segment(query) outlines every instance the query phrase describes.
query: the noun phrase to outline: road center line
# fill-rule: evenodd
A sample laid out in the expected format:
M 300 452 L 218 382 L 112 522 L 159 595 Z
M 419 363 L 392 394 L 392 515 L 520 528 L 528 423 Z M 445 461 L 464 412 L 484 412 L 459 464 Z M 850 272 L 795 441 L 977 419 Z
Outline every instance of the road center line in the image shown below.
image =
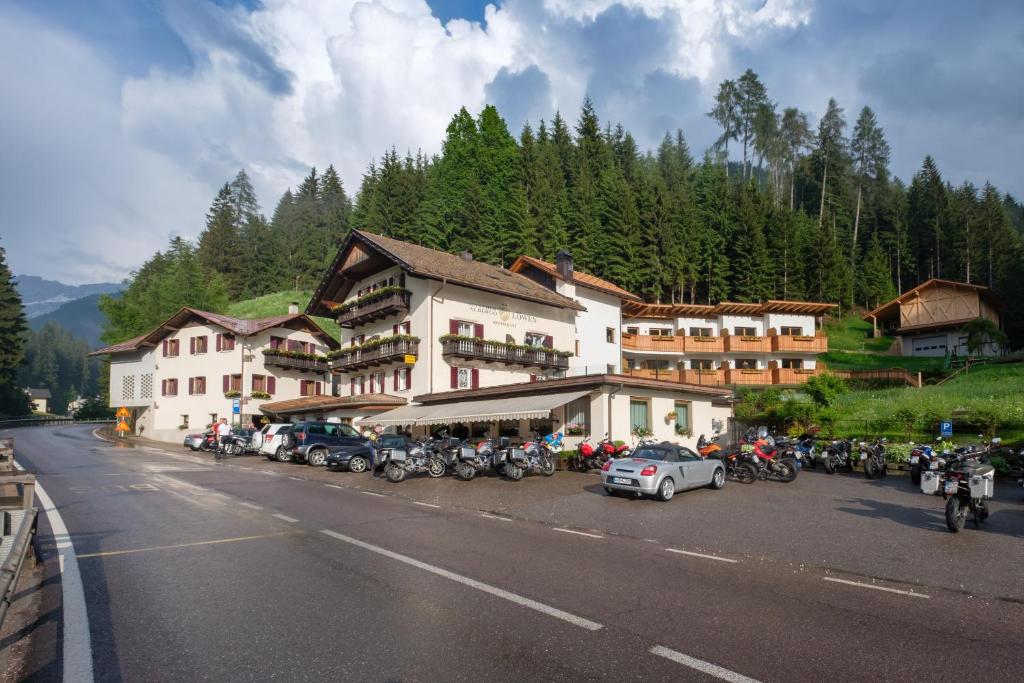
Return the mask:
M 492 595 L 562 620 L 579 627 L 594 631 L 602 629 L 603 625 L 511 592 L 475 580 L 401 554 L 324 528 L 321 533 L 336 539 L 437 575 Z
M 239 502 L 240 505 L 256 510 L 262 510 L 265 509 L 261 506 L 252 503 L 246 502 Z
M 325 484 L 325 486 L 332 488 L 339 489 L 343 489 L 344 487 L 338 485 L 330 484 Z
M 283 514 L 278 513 L 274 513 L 272 516 L 274 517 L 290 523 L 296 523 L 300 520 Z
M 825 581 L 858 587 L 871 589 L 919 598 L 929 599 L 931 595 L 916 592 L 897 589 L 865 583 L 836 578 L 830 577 L 822 577 Z
M 505 517 L 492 515 L 484 513 L 480 513 L 480 516 L 485 518 L 497 520 L 502 521 L 509 522 L 513 521 L 512 519 Z
M 574 534 L 587 537 L 599 539 L 603 539 L 605 537 L 602 535 L 595 534 L 564 528 L 557 528 L 557 527 L 552 529 L 555 531 Z
M 439 505 L 418 501 L 413 501 L 414 503 L 415 504 L 427 507 L 436 508 L 441 508 L 441 506 Z
M 176 549 L 200 546 L 220 544 L 254 540 L 259 540 L 283 536 L 302 534 L 302 531 L 286 531 L 275 533 L 210 540 L 176 544 L 130 549 L 108 551 L 84 554 L 78 555 L 80 559 L 86 558 L 105 557 L 154 551 Z
M 376 492 L 365 491 L 361 491 L 361 493 L 368 495 L 379 497 L 387 497 L 383 494 L 375 493 Z M 341 487 L 336 487 L 339 488 L 343 488 Z
M 669 552 L 706 559 L 730 563 L 738 563 L 739 561 L 734 559 L 688 551 L 672 548 L 665 548 L 665 550 Z
M 670 660 L 714 677 L 733 683 L 758 683 L 756 680 L 708 662 L 684 654 L 663 646 L 658 645 L 651 648 L 650 653 Z
M 64 680 L 91 683 L 93 679 L 93 666 L 88 616 L 82 581 L 76 554 L 67 527 L 51 499 L 37 479 L 35 486 L 35 494 L 47 516 L 54 538 L 60 573 L 63 617 L 62 622 L 63 646 L 62 659 Z M 17 469 L 24 471 L 23 467 L 15 462 Z

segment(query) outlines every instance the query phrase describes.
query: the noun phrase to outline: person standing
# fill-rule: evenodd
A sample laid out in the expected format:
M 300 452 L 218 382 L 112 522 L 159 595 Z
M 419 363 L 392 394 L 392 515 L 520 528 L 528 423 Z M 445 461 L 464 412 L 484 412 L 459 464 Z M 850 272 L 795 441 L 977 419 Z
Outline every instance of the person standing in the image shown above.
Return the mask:
M 227 443 L 230 436 L 231 430 L 226 418 L 221 417 L 217 429 L 217 434 L 219 442 L 219 447 L 217 453 L 217 458 L 224 458 Z

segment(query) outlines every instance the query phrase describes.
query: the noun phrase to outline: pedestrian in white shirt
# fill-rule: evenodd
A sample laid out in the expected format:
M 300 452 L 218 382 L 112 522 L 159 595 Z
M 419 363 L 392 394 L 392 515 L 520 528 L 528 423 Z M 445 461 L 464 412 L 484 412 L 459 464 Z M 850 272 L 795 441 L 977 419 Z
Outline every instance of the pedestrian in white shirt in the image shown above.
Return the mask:
M 222 417 L 217 426 L 217 435 L 219 438 L 219 448 L 217 454 L 218 459 L 223 457 L 226 447 L 229 436 L 230 438 L 231 430 L 230 426 L 227 422 L 227 419 Z

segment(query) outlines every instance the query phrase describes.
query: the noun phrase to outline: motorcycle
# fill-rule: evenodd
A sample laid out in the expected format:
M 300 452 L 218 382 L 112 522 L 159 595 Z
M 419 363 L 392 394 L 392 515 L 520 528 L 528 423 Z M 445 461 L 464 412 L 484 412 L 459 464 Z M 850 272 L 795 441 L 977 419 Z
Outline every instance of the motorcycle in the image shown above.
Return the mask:
M 703 458 L 715 457 L 723 450 L 719 442 L 720 435 L 716 434 L 710 439 L 706 439 L 704 434 L 701 434 L 696 445 L 698 452 Z
M 823 462 L 825 471 L 830 475 L 840 470 L 853 471 L 854 463 L 853 452 L 853 440 L 834 440 L 826 447 Z
M 602 459 L 603 451 L 596 450 L 590 442 L 589 436 L 577 445 L 575 454 L 571 458 L 570 464 L 574 470 L 585 473 L 591 469 L 600 469 L 606 459 Z
M 615 458 L 628 457 L 632 450 L 628 444 L 616 445 L 612 442 L 607 433 L 604 438 L 599 442 L 595 450 L 599 456 L 600 460 L 600 465 L 603 465 L 605 461 Z M 640 440 L 640 445 L 644 444 L 644 440 Z
M 718 458 L 722 461 L 726 471 L 726 475 L 733 478 L 741 483 L 748 484 L 754 483 L 758 478 L 759 468 L 752 460 L 754 456 L 752 451 L 734 451 L 726 453 L 725 451 L 720 450 L 713 456 Z
M 980 523 L 988 518 L 989 510 L 985 501 L 993 497 L 995 468 L 986 461 L 992 446 L 996 446 L 1002 441 L 996 437 L 985 451 L 957 454 L 947 462 L 940 486 L 943 497 L 946 501 L 945 516 L 947 527 L 952 533 L 957 533 L 964 527 L 968 511 L 971 513 L 975 528 L 980 528 Z
M 380 450 L 381 459 L 386 477 L 391 483 L 397 483 L 403 480 L 407 473 L 418 473 L 425 472 L 434 479 L 443 476 L 446 471 L 445 463 L 441 458 L 436 456 L 421 443 L 417 443 L 407 450 L 386 448 Z
M 885 457 L 885 444 L 888 439 L 880 438 L 871 443 L 863 441 L 859 442 L 859 458 L 864 470 L 865 475 L 868 479 L 883 478 L 887 476 L 887 469 Z
M 552 476 L 555 472 L 555 465 L 551 451 L 543 441 L 532 441 L 524 444 L 523 449 L 525 456 L 525 473 L 541 474 L 544 476 Z
M 461 449 L 466 446 L 465 442 L 455 437 L 441 436 L 426 441 L 424 445 L 433 454 L 444 462 L 447 473 L 454 473 L 459 462 Z
M 753 445 L 753 451 L 747 451 L 753 455 L 752 460 L 747 456 L 749 462 L 757 468 L 758 479 L 766 480 L 773 476 L 781 482 L 788 483 L 796 479 L 798 472 L 798 465 L 795 459 L 786 457 L 781 457 L 779 449 L 775 445 L 774 440 L 763 428 L 758 434 L 758 438 Z
M 478 443 L 475 448 L 471 446 L 462 446 L 459 450 L 459 460 L 455 467 L 456 476 L 461 480 L 468 481 L 472 479 L 477 475 L 491 469 L 498 471 L 499 465 L 503 465 L 505 458 L 505 451 L 509 446 L 509 438 L 502 437 L 498 439 L 487 439 Z
M 224 454 L 232 456 L 240 456 L 253 451 L 252 439 L 246 436 L 234 435 L 229 436 L 227 442 L 224 446 Z
M 816 445 L 815 440 L 811 437 L 804 437 L 788 444 L 784 450 L 784 457 L 790 457 L 796 459 L 801 466 L 806 466 L 810 468 L 816 468 L 817 462 Z

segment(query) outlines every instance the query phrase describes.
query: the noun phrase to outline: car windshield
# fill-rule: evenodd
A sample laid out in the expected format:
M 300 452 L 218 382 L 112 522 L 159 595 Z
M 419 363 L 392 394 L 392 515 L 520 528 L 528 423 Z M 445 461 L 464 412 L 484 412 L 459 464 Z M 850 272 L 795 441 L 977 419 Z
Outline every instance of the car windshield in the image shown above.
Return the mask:
M 638 449 L 633 453 L 633 457 L 638 458 L 661 461 L 666 459 L 667 455 L 667 451 L 663 449 L 658 449 L 647 447 L 643 447 Z

